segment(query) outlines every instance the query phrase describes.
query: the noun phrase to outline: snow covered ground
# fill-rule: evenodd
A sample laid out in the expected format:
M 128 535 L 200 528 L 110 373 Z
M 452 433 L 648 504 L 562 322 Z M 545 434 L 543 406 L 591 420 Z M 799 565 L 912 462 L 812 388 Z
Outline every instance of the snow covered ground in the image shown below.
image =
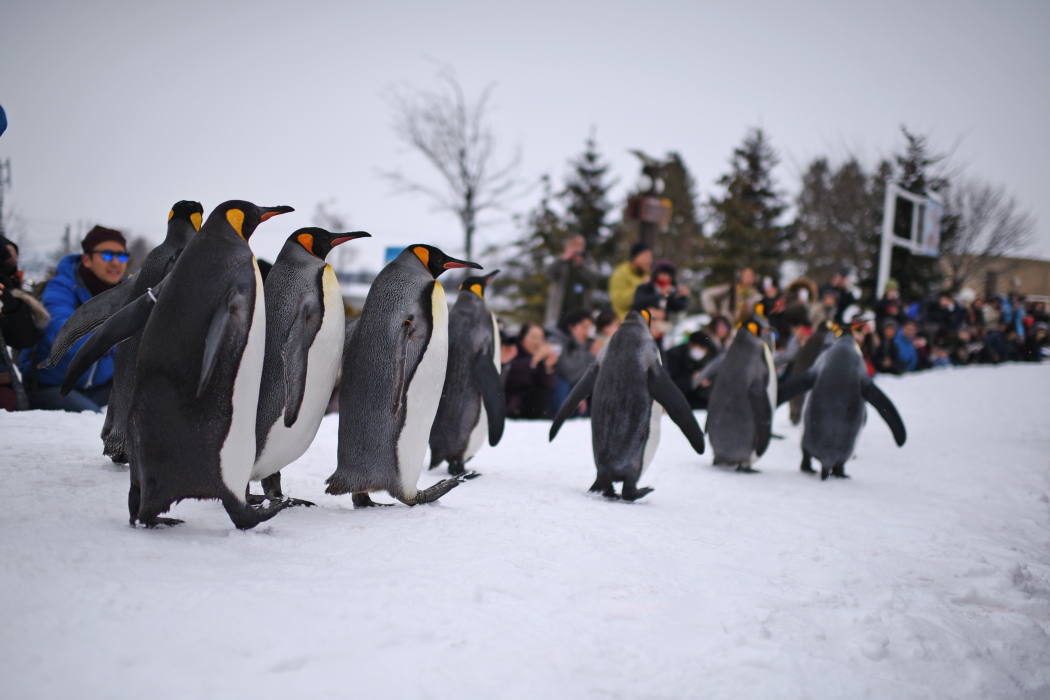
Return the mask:
M 172 510 L 186 525 L 152 531 L 127 526 L 127 473 L 101 456 L 101 416 L 33 412 L 0 415 L 0 698 L 299 698 L 1050 698 L 1050 366 L 975 367 L 879 380 L 908 425 L 908 443 L 898 450 L 885 424 L 872 412 L 844 482 L 799 474 L 799 436 L 782 406 L 773 428 L 787 439 L 774 441 L 755 475 L 724 473 L 691 452 L 683 436 L 665 416 L 661 449 L 642 483 L 656 490 L 635 505 L 606 501 L 585 493 L 594 477 L 588 422 L 570 421 L 553 444 L 547 442 L 548 423 L 510 423 L 500 446 L 483 450 L 470 466 L 484 473 L 430 506 L 352 510 L 349 497 L 325 496 L 323 481 L 334 469 L 338 419 L 327 417 L 310 452 L 284 472 L 285 492 L 320 504 L 286 511 L 254 531 L 236 532 L 218 502 L 185 502 Z

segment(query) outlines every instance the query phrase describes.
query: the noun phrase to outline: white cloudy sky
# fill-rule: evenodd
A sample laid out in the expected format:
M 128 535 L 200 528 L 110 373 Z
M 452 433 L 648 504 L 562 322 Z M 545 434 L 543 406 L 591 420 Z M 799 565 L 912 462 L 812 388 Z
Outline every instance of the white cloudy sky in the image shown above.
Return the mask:
M 626 149 L 681 153 L 706 196 L 748 127 L 761 124 L 783 157 L 777 174 L 783 190 L 794 192 L 801 169 L 814 155 L 854 153 L 869 163 L 901 146 L 900 124 L 925 135 L 969 174 L 1006 186 L 1038 219 L 1038 243 L 1031 253 L 1050 258 L 1050 128 L 1050 5 L 1044 2 L 646 2 L 240 2 L 33 2 L 0 4 L 0 99 L 11 125 L 0 141 L 0 159 L 10 158 L 14 180 L 8 199 L 29 222 L 28 245 L 55 246 L 66 223 L 99 222 L 160 240 L 169 206 L 178 199 L 199 199 L 207 211 L 225 199 L 246 198 L 263 205 L 290 204 L 299 211 L 266 224 L 252 241 L 258 254 L 273 258 L 287 234 L 310 221 L 316 203 L 335 198 L 336 208 L 376 238 L 356 243 L 363 263 L 376 267 L 384 246 L 428 241 L 457 253 L 462 241 L 455 220 L 414 197 L 393 195 L 375 170 L 394 167 L 429 178 L 427 166 L 395 141 L 383 92 L 397 85 L 431 86 L 439 64 L 453 65 L 470 95 L 495 82 L 493 122 L 508 155 L 520 144 L 527 180 L 548 172 L 560 178 L 593 126 L 623 190 L 636 179 L 637 165 Z M 515 234 L 506 220 L 487 229 L 484 242 L 497 243 Z M 515 206 L 523 211 L 537 199 L 535 193 Z

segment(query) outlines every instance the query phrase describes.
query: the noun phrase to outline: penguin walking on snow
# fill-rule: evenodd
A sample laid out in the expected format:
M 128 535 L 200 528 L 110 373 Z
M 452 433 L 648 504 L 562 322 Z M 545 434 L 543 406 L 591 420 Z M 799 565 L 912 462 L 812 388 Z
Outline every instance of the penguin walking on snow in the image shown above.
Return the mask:
M 384 490 L 407 505 L 432 502 L 459 484 L 459 478 L 447 479 L 423 491 L 416 488 L 445 379 L 448 355 L 448 308 L 442 285 L 435 279 L 447 269 L 469 267 L 480 269 L 480 264 L 452 259 L 437 248 L 425 245 L 410 245 L 375 278 L 344 353 L 340 391 L 338 468 L 327 480 L 327 494 L 353 493 L 354 507 L 373 506 L 369 493 Z
M 272 502 L 266 508 L 253 508 L 244 500 L 256 453 L 256 419 L 266 343 L 266 311 L 260 270 L 247 241 L 260 223 L 275 215 L 294 210 L 290 207 L 264 208 L 236 199 L 218 206 L 182 252 L 169 275 L 158 286 L 114 315 L 88 340 L 72 362 L 62 385 L 67 392 L 98 355 L 143 327 L 128 424 L 131 483 L 128 502 L 130 518 L 149 527 L 181 522 L 157 517 L 184 498 L 219 499 L 236 527 L 244 530 L 271 518 L 288 505 L 287 501 Z
M 49 361 L 52 366 L 56 365 L 76 342 L 99 326 L 127 304 L 145 294 L 168 274 L 188 241 L 199 231 L 202 221 L 203 209 L 200 203 L 192 201 L 178 201 L 169 212 L 166 239 L 147 255 L 139 271 L 125 282 L 92 298 L 77 309 L 61 328 L 53 345 Z M 127 441 L 126 426 L 131 398 L 141 332 L 138 332 L 121 345 L 114 359 L 113 383 L 101 437 L 104 444 L 103 453 L 117 463 L 127 463 Z
M 651 492 L 651 488 L 637 488 L 637 483 L 653 459 L 659 442 L 662 406 L 682 431 L 698 455 L 704 452 L 704 435 L 686 399 L 662 366 L 658 348 L 650 332 L 648 311 L 629 313 L 590 368 L 573 388 L 552 423 L 549 439 L 553 441 L 562 424 L 581 402 L 590 396 L 592 441 L 597 477 L 589 491 L 633 502 Z M 623 482 L 622 495 L 616 494 L 613 482 Z
M 897 446 L 903 446 L 906 439 L 905 426 L 894 404 L 878 387 L 867 373 L 866 365 L 852 332 L 838 329 L 838 337 L 811 369 L 799 376 L 798 380 L 803 387 L 810 390 L 804 412 L 804 430 L 802 438 L 803 459 L 800 467 L 803 472 L 814 473 L 811 460 L 815 457 L 821 464 L 821 479 L 825 480 L 829 477 L 848 478 L 844 471 L 844 464 L 853 454 L 856 442 L 866 417 L 865 401 L 873 406 L 890 428 Z
M 459 296 L 449 315 L 449 344 L 447 369 L 440 403 L 430 434 L 431 470 L 447 459 L 449 475 L 457 476 L 466 474 L 464 464 L 476 454 L 486 439 L 493 447 L 500 441 L 504 429 L 505 415 L 505 400 L 500 372 L 500 339 L 495 316 L 484 302 L 484 291 L 499 269 L 487 275 L 467 278 L 460 286 Z
M 751 320 L 739 328 L 730 346 L 724 353 L 710 396 L 706 429 L 713 450 L 715 466 L 735 466 L 738 472 L 755 472 L 751 465 L 767 450 L 771 436 L 773 414 L 778 404 L 778 386 L 772 351 L 773 339 L 763 313 L 762 304 L 758 304 Z
M 336 245 L 371 235 L 364 232 L 332 233 L 320 228 L 302 228 L 289 237 L 265 280 L 266 326 L 266 346 L 256 422 L 256 442 L 255 463 L 250 477 L 252 481 L 261 480 L 265 497 L 248 496 L 249 502 L 261 503 L 264 498 L 275 502 L 282 498 L 280 470 L 303 455 L 315 437 L 335 385 L 343 350 L 346 321 L 343 300 L 334 271 L 324 260 Z M 306 501 L 290 499 L 291 505 L 314 505 Z

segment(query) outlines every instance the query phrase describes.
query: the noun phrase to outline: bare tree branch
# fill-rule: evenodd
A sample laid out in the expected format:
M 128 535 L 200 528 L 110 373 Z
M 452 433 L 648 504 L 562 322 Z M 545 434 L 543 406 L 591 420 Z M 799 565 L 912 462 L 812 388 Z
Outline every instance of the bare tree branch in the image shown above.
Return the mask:
M 1035 221 L 1031 215 L 1021 210 L 1016 200 L 1003 189 L 975 179 L 962 180 L 952 191 L 946 203 L 947 213 L 957 218 L 957 233 L 946 245 L 942 253 L 949 269 L 953 289 L 959 288 L 987 265 L 1000 259 L 1018 254 L 1030 245 L 1034 237 Z
M 433 187 L 396 171 L 380 171 L 381 175 L 392 183 L 396 192 L 422 194 L 434 201 L 437 209 L 455 214 L 463 227 L 467 259 L 472 255 L 474 235 L 479 225 L 479 214 L 489 210 L 499 210 L 514 195 L 520 184 L 517 174 L 520 163 L 520 150 L 505 165 L 496 164 L 497 139 L 486 120 L 494 84 L 487 86 L 473 104 L 468 101 L 452 70 L 446 67 L 438 74 L 439 90 L 413 93 L 393 93 L 387 99 L 394 115 L 393 128 L 398 139 L 420 154 L 438 171 L 444 187 Z

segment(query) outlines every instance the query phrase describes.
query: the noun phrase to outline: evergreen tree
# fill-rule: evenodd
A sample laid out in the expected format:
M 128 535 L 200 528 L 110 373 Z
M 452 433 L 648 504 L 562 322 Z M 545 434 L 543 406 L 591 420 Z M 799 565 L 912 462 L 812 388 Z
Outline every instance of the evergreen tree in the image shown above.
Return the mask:
M 530 321 L 543 324 L 550 282 L 543 270 L 556 254 L 563 250 L 565 241 L 570 234 L 569 229 L 562 217 L 552 206 L 554 198 L 549 176 L 545 175 L 541 178 L 543 192 L 540 203 L 525 216 L 523 237 L 514 243 L 512 255 L 501 265 L 502 273 L 493 279 L 493 289 L 496 294 L 508 297 L 513 301 L 511 309 L 505 315 L 518 322 Z
M 681 282 L 695 289 L 699 283 L 705 264 L 704 252 L 706 242 L 703 238 L 701 223 L 697 220 L 696 191 L 695 181 L 678 152 L 670 152 L 663 173 L 664 188 L 661 196 L 671 201 L 672 207 L 671 221 L 666 232 L 658 232 L 654 242 L 654 259 L 665 259 L 675 264 Z
M 602 161 L 593 132 L 587 140 L 585 151 L 577 158 L 570 162 L 573 169 L 567 180 L 564 188 L 558 195 L 559 199 L 566 203 L 566 212 L 565 221 L 571 233 L 583 235 L 589 252 L 596 249 L 608 235 L 606 218 L 612 207 L 607 198 L 607 194 L 616 181 L 604 182 L 610 166 Z
M 776 223 L 787 207 L 775 187 L 771 172 L 779 160 L 761 128 L 749 131 L 741 147 L 735 149 L 731 162 L 731 171 L 718 180 L 718 184 L 725 187 L 725 195 L 718 199 L 712 198 L 710 202 L 718 225 L 707 243 L 707 263 L 710 270 L 709 283 L 731 282 L 735 273 L 744 267 L 752 267 L 758 276 L 767 275 L 777 277 L 780 263 L 784 259 L 793 229 Z
M 914 135 L 902 126 L 902 132 L 906 140 L 905 151 L 894 156 L 897 167 L 896 180 L 898 185 L 904 189 L 915 194 L 938 193 L 946 192 L 949 184 L 947 178 L 934 175 L 930 172 L 931 168 L 946 159 L 945 154 L 932 154 L 926 137 Z M 944 275 L 937 258 L 913 254 L 905 248 L 894 246 L 889 275 L 898 281 L 902 298 L 905 302 L 918 301 L 940 288 Z M 942 246 L 951 241 L 955 231 L 955 222 L 949 213 L 942 221 L 941 242 Z M 910 208 L 898 208 L 897 219 L 910 215 Z M 895 231 L 908 226 L 903 221 L 894 225 Z
M 819 284 L 826 284 L 845 264 L 856 270 L 863 287 L 870 280 L 873 288 L 878 256 L 886 172 L 892 167 L 886 161 L 880 164 L 875 175 L 869 175 L 855 158 L 850 158 L 836 169 L 829 165 L 827 158 L 821 157 L 812 162 L 803 177 L 801 190 L 796 201 L 798 215 L 795 223 L 797 238 L 792 250 L 807 266 L 807 275 Z

